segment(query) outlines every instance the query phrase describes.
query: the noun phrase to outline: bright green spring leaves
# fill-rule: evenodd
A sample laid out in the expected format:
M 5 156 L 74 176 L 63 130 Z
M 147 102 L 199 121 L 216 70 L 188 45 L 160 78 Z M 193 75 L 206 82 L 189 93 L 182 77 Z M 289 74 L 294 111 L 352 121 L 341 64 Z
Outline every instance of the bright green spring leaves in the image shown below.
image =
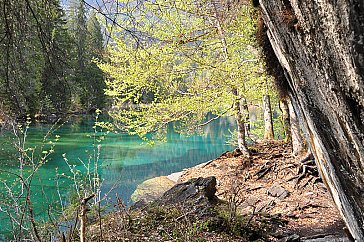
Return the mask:
M 226 3 L 213 1 L 201 2 L 176 0 L 158 0 L 148 1 L 138 5 L 134 2 L 125 2 L 123 11 L 118 20 L 119 25 L 124 27 L 116 30 L 114 25 L 113 41 L 108 50 L 108 62 L 99 63 L 99 67 L 108 75 L 106 94 L 112 97 L 114 101 L 114 107 L 111 115 L 119 122 L 120 126 L 132 133 L 143 137 L 149 132 L 165 129 L 169 123 L 176 121 L 176 129 L 182 132 L 190 132 L 201 126 L 205 121 L 206 114 L 211 113 L 218 117 L 231 112 L 236 99 L 257 100 L 265 82 L 261 76 L 263 72 L 255 45 L 255 31 L 256 13 L 247 5 L 242 4 L 230 6 Z M 232 89 L 238 89 L 239 97 L 232 94 Z

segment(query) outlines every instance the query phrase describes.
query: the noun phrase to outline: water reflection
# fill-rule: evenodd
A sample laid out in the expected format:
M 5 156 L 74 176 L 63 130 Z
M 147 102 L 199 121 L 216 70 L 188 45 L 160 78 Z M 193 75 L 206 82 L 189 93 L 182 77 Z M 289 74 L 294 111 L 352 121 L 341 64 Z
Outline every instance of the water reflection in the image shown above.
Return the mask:
M 137 185 L 147 179 L 158 176 L 170 174 L 215 158 L 225 151 L 233 148 L 225 145 L 229 132 L 234 124 L 233 119 L 225 118 L 215 121 L 203 128 L 204 136 L 191 135 L 187 137 L 174 132 L 169 128 L 167 135 L 167 142 L 153 146 L 143 143 L 139 137 L 122 134 L 108 134 L 103 141 L 97 144 L 101 144 L 100 167 L 100 174 L 103 181 L 102 186 L 102 193 L 108 193 L 110 189 L 115 188 L 109 195 L 113 199 L 117 192 L 125 201 L 129 201 L 131 196 Z M 60 139 L 54 148 L 55 153 L 51 155 L 49 161 L 38 171 L 33 184 L 33 202 L 37 214 L 41 215 L 49 202 L 58 202 L 58 197 L 55 180 L 57 168 L 59 173 L 69 174 L 69 168 L 62 158 L 62 153 L 66 155 L 71 164 L 76 164 L 78 169 L 83 170 L 80 159 L 85 162 L 94 155 L 93 122 L 92 118 L 78 118 L 66 123 L 53 133 L 51 140 L 54 140 L 54 135 L 59 135 Z M 0 141 L 0 169 L 17 172 L 18 163 L 12 143 L 14 139 L 9 136 L 1 136 Z M 38 124 L 28 130 L 27 147 L 41 147 L 44 136 L 52 126 L 44 124 Z M 61 193 L 65 196 L 72 185 L 71 181 L 62 178 L 60 185 Z M 4 172 L 0 174 L 0 179 L 10 179 L 9 175 Z

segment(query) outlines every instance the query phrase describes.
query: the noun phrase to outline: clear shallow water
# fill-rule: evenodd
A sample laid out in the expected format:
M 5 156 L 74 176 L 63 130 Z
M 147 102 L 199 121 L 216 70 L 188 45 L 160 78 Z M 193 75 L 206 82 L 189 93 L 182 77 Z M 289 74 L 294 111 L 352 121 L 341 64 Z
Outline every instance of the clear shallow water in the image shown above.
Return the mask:
M 100 143 L 96 141 L 96 145 L 100 145 L 99 173 L 102 180 L 102 194 L 110 192 L 108 196 L 113 201 L 116 193 L 126 202 L 130 202 L 130 197 L 137 185 L 149 178 L 170 174 L 215 158 L 225 151 L 234 148 L 225 144 L 229 134 L 229 130 L 233 125 L 233 121 L 226 118 L 212 122 L 204 130 L 204 136 L 195 135 L 187 137 L 176 133 L 171 129 L 167 135 L 167 142 L 151 146 L 142 141 L 139 137 L 125 134 L 105 133 L 96 133 L 97 139 L 104 138 Z M 75 164 L 77 169 L 85 170 L 79 160 L 87 162 L 89 156 L 94 156 L 94 141 L 93 118 L 88 118 L 74 118 L 55 131 L 46 142 L 55 141 L 58 134 L 59 138 L 54 147 L 54 152 L 49 157 L 48 162 L 37 171 L 32 184 L 32 201 L 36 215 L 41 218 L 46 217 L 46 212 L 49 203 L 59 203 L 56 181 L 56 168 L 61 173 L 70 174 L 70 170 L 61 154 L 65 154 L 70 164 Z M 0 169 L 13 172 L 19 174 L 18 162 L 13 144 L 14 138 L 8 135 L 2 135 L 0 139 Z M 42 147 L 43 138 L 52 125 L 38 124 L 29 128 L 25 147 Z M 72 185 L 70 180 L 63 178 L 59 180 L 59 189 L 62 196 L 68 196 Z M 0 225 L 0 234 L 6 234 L 10 231 L 6 223 L 6 216 L 0 213 L 0 217 L 4 222 Z M 8 173 L 0 171 L 0 181 L 10 181 L 15 178 Z M 5 187 L 0 183 L 0 192 L 4 192 Z M 49 149 L 50 145 L 46 143 L 45 150 Z

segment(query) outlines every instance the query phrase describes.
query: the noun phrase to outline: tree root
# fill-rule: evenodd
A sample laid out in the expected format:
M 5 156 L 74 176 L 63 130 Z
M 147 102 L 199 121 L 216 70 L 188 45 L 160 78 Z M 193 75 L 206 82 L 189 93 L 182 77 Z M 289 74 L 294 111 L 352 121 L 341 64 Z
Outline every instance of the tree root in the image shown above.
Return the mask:
M 285 181 L 289 182 L 293 180 L 297 180 L 295 186 L 298 187 L 300 183 L 304 178 L 308 178 L 308 180 L 299 188 L 303 188 L 305 187 L 309 184 L 314 184 L 320 180 L 319 173 L 315 163 L 314 157 L 313 157 L 312 153 L 308 153 L 299 163 L 299 167 L 298 170 L 297 175 L 292 177 Z

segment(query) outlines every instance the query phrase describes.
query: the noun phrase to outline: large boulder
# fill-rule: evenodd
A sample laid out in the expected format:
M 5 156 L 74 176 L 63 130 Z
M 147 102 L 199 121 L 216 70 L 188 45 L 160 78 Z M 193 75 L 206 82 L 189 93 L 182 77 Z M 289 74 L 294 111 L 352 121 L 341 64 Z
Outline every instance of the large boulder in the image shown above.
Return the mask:
M 358 241 L 364 241 L 364 80 L 364 2 L 360 0 L 341 0 L 333 1 L 311 0 L 260 0 L 262 14 L 271 46 L 283 69 L 290 89 L 290 95 L 295 109 L 302 121 L 310 147 L 314 154 L 318 168 L 331 193 L 334 200 L 343 216 L 352 235 Z
M 202 177 L 197 178 L 193 178 L 188 181 L 183 183 L 177 184 L 169 190 L 163 194 L 163 196 L 156 201 L 160 204 L 166 204 L 168 205 L 173 204 L 177 204 L 187 206 L 208 206 L 214 204 L 218 199 L 215 194 L 216 192 L 216 178 L 213 176 L 204 178 Z

